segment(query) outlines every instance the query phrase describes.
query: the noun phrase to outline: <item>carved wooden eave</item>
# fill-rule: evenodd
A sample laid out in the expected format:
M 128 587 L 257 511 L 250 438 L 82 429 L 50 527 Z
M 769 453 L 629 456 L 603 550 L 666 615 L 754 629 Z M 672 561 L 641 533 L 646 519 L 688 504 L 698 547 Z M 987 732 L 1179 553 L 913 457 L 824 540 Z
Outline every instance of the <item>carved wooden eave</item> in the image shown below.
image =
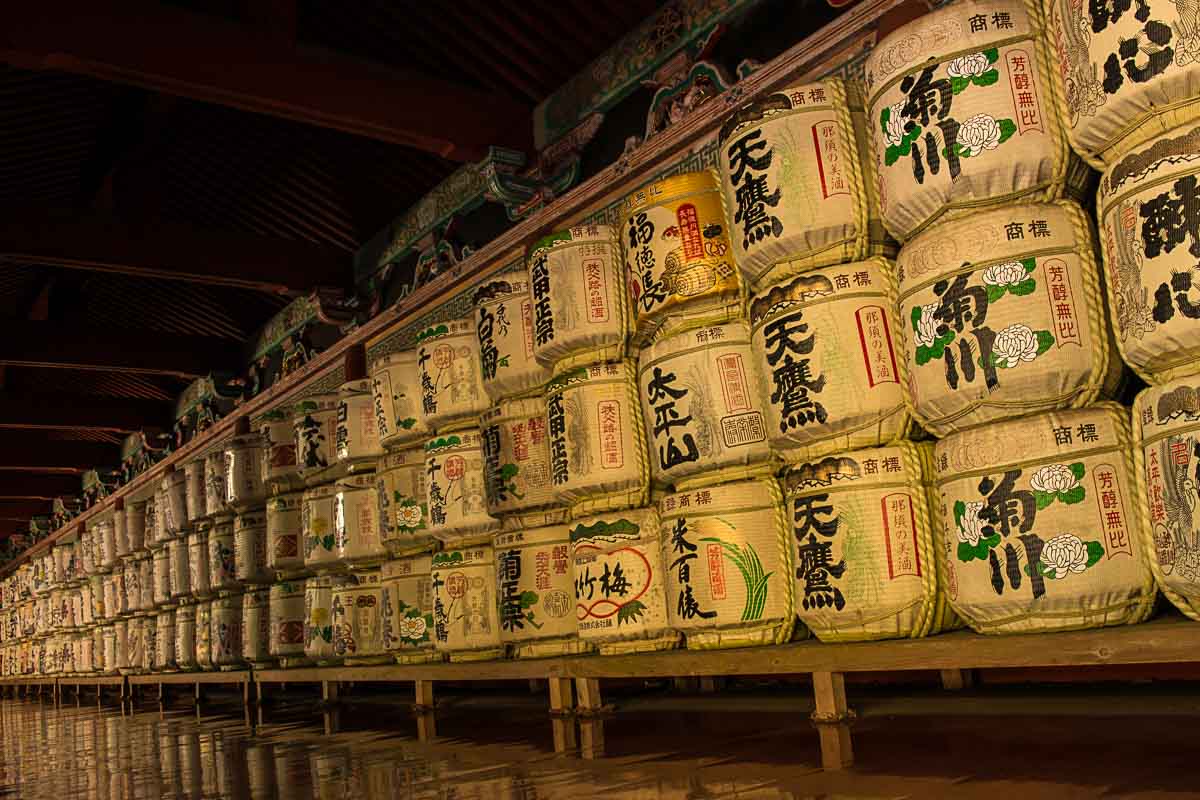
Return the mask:
M 289 377 L 240 405 L 211 427 L 106 499 L 71 522 L 86 522 L 107 509 L 119 498 L 147 496 L 169 468 L 180 466 L 217 447 L 233 435 L 236 421 L 244 416 L 253 419 L 272 409 L 310 394 L 312 386 L 341 372 L 344 353 L 350 347 L 376 340 L 394 328 L 416 322 L 438 306 L 522 257 L 526 246 L 547 234 L 566 228 L 636 189 L 697 145 L 714 138 L 723 120 L 747 99 L 793 83 L 817 79 L 831 72 L 830 56 L 861 40 L 864 49 L 873 43 L 874 24 L 881 14 L 900 5 L 905 0 L 863 0 L 842 16 L 755 71 L 724 94 L 702 105 L 691 115 L 496 238 L 451 269 L 349 333 Z M 67 525 L 2 568 L 5 576 L 30 559 L 44 554 L 51 544 L 73 528 Z

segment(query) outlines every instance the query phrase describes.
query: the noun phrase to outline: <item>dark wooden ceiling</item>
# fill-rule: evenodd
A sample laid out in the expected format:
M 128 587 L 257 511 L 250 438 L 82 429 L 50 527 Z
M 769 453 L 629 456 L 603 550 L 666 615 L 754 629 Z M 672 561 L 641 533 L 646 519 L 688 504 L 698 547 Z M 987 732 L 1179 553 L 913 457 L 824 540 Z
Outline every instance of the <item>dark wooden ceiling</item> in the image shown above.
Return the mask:
M 347 285 L 354 250 L 467 160 L 478 158 L 490 144 L 530 149 L 533 107 L 661 4 L 661 0 L 630 0 L 602 5 L 585 0 L 462 0 L 452 3 L 381 0 L 181 0 L 111 4 L 64 0 L 9 5 L 0 35 L 0 472 L 0 537 L 26 528 L 29 517 L 49 510 L 49 497 L 78 491 L 84 469 L 115 464 L 122 435 L 140 427 L 170 427 L 171 401 L 195 374 L 235 367 L 240 346 L 293 296 L 319 285 Z

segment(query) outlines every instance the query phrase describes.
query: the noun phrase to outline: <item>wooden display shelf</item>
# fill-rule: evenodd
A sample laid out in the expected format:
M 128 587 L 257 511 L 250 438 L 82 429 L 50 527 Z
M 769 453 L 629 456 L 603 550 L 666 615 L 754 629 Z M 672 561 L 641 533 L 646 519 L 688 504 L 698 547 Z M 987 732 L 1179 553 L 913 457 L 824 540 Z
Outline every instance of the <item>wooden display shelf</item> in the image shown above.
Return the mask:
M 170 672 L 129 675 L 128 680 L 130 685 L 178 685 L 201 684 L 247 684 L 252 682 L 252 674 L 250 670 L 238 670 L 229 672 L 217 671 Z
M 62 677 L 58 678 L 57 682 L 59 686 L 123 686 L 125 682 L 125 677 L 120 675 L 111 676 L 106 675 L 104 676 L 78 676 Z

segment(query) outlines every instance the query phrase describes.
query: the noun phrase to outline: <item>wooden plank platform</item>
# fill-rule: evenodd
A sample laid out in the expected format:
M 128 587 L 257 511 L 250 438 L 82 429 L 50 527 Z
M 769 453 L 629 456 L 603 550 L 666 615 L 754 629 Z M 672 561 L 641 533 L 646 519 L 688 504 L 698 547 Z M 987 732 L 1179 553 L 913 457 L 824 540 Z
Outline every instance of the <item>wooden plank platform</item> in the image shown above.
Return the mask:
M 126 677 L 119 675 L 114 676 L 78 676 L 60 677 L 58 680 L 58 686 L 123 686 Z
M 176 685 L 201 684 L 247 684 L 252 682 L 252 674 L 250 670 L 228 671 L 230 672 L 211 671 L 157 673 L 133 675 L 128 676 L 128 680 L 131 685 Z

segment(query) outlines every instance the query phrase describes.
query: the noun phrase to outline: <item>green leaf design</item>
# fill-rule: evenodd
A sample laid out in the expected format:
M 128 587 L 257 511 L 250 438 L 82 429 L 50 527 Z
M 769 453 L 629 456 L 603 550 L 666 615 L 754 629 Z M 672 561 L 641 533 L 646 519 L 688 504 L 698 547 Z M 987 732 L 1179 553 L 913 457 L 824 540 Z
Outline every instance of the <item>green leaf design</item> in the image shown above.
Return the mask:
M 1016 131 L 1016 124 L 1010 119 L 1005 118 L 997 120 L 1001 133 L 999 140 L 999 143 L 1005 143 Z
M 740 547 L 734 544 L 725 542 L 715 537 L 707 537 L 698 540 L 704 542 L 714 542 L 721 547 L 725 556 L 732 562 L 742 575 L 746 590 L 746 600 L 741 619 L 743 621 L 749 621 L 761 618 L 764 610 L 767 597 L 768 581 L 773 572 L 764 573 L 761 562 L 752 546 L 748 543 Z
M 1036 565 L 1040 574 L 1045 577 L 1055 579 L 1055 575 L 1054 571 L 1049 569 L 1039 560 Z M 1026 564 L 1023 568 L 1024 574 L 1032 576 L 1030 565 Z
M 975 86 L 984 87 L 997 83 L 999 76 L 998 71 L 994 68 L 979 75 L 971 77 L 971 81 Z
M 518 465 L 511 463 L 506 463 L 500 467 L 500 476 L 503 480 L 507 481 L 517 476 L 519 472 L 519 468 Z
M 1084 478 L 1086 471 L 1084 464 L 1081 462 L 1075 462 L 1069 465 L 1069 469 L 1076 480 L 1081 480 Z
M 1104 555 L 1105 551 L 1101 543 L 1095 540 L 1085 542 L 1088 554 L 1086 566 L 1090 567 L 1097 563 Z
M 497 360 L 497 367 L 509 367 L 509 357 L 507 354 Z
M 434 567 L 450 566 L 461 563 L 464 559 L 461 551 L 452 551 L 448 552 L 444 551 L 434 555 L 431 565 Z
M 972 81 L 968 78 L 959 76 L 950 78 L 952 93 L 955 95 L 959 94 L 969 86 Z
M 989 63 L 995 64 L 998 59 L 998 48 L 991 48 L 981 51 L 984 56 L 988 59 Z
M 334 534 L 329 534 L 321 538 L 321 544 L 324 549 L 328 550 L 332 550 L 334 546 Z
M 1006 287 L 992 284 L 986 286 L 987 297 L 990 305 L 996 302 L 1006 294 Z
M 1041 511 L 1053 503 L 1057 496 L 1056 494 L 1035 490 L 1034 492 L 1037 510 Z
M 880 117 L 880 124 L 881 130 L 886 136 L 887 130 L 887 124 L 890 119 L 890 115 L 891 109 L 889 105 L 882 110 Z
M 982 561 L 987 559 L 989 551 L 1000 543 L 1000 536 L 998 533 L 990 536 L 981 538 L 977 544 L 973 546 L 968 542 L 963 541 L 959 543 L 957 551 L 958 559 L 962 562 L 969 562 L 977 559 Z
M 426 339 L 438 337 L 449 333 L 449 327 L 443 323 L 435 327 L 431 327 L 418 333 L 416 337 L 416 343 L 419 344 Z
M 1029 278 L 1016 284 L 1012 284 L 1006 287 L 1008 292 L 1016 296 L 1025 296 L 1034 292 L 1036 288 L 1036 279 Z
M 607 535 L 623 537 L 637 537 L 640 532 L 640 527 L 627 519 L 622 518 L 612 522 L 600 521 L 592 525 L 578 525 L 570 530 L 570 541 L 574 543 L 582 539 L 597 537 L 603 537 Z
M 905 134 L 899 145 L 892 144 L 888 146 L 885 152 L 885 166 L 891 166 L 902 157 L 910 155 L 912 142 L 918 138 L 923 129 L 918 125 L 914 125 L 913 129 Z M 884 122 L 884 129 L 886 134 L 886 122 Z M 890 111 L 890 109 L 885 109 L 884 114 Z
M 405 430 L 411 429 L 416 423 L 416 419 L 412 417 L 402 419 L 398 419 L 397 422 L 398 427 Z
M 460 436 L 454 435 L 443 437 L 439 437 L 426 443 L 424 450 L 428 452 L 446 447 L 455 446 L 461 444 Z
M 1027 273 L 1033 272 L 1036 267 L 1036 257 L 1029 257 L 1018 261 L 1024 266 Z
M 1038 342 L 1037 355 L 1040 355 L 1048 351 L 1055 341 L 1053 335 L 1047 330 L 1040 330 L 1035 332 L 1036 337 Z
M 933 360 L 940 360 L 943 356 L 945 347 L 953 341 L 955 337 L 955 331 L 949 330 L 946 334 L 936 339 L 932 345 L 921 345 L 917 347 L 915 355 L 917 364 L 922 365 Z
M 638 622 L 644 614 L 645 606 L 640 600 L 632 600 L 619 608 L 617 612 L 617 621 L 618 627 L 627 622 Z
M 965 501 L 959 500 L 954 503 L 953 509 L 955 525 L 957 526 L 961 526 L 961 520 L 966 511 Z
M 1086 492 L 1082 485 L 1078 485 L 1069 491 L 1058 494 L 1058 499 L 1065 504 L 1070 505 L 1076 504 L 1084 500 Z
M 522 609 L 532 608 L 539 601 L 539 595 L 533 591 L 523 591 L 520 596 L 520 605 Z

